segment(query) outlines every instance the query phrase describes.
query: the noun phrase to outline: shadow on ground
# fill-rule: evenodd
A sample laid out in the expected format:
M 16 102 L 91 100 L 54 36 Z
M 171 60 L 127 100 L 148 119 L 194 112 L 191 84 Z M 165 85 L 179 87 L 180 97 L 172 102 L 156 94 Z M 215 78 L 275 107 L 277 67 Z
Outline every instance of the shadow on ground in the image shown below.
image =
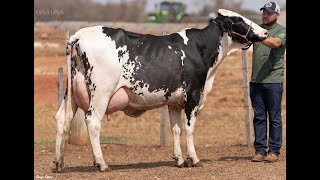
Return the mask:
M 139 169 L 147 169 L 159 167 L 172 167 L 176 168 L 174 165 L 174 161 L 159 161 L 157 162 L 138 163 L 122 165 L 109 165 L 109 167 L 113 170 L 120 170 Z M 94 166 L 76 166 L 74 167 L 66 167 L 59 173 L 81 172 L 94 172 L 98 171 L 98 168 Z M 200 161 L 203 163 L 207 163 L 211 161 L 212 160 L 210 160 L 205 159 Z M 52 169 L 53 174 L 54 173 L 56 172 L 55 169 Z

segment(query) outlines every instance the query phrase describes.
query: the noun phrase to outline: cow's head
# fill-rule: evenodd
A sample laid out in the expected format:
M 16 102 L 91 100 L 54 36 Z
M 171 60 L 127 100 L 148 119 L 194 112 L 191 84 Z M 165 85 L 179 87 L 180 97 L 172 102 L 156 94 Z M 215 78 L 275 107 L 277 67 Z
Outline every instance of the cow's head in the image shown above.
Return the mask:
M 236 42 L 241 44 L 245 46 L 247 46 L 254 42 L 261 41 L 267 38 L 268 34 L 268 30 L 264 29 L 255 23 L 248 19 L 242 16 L 237 13 L 227 10 L 223 9 L 219 9 L 217 18 L 213 21 L 217 24 L 224 30 L 222 31 L 228 32 L 228 34 L 231 38 L 233 42 Z

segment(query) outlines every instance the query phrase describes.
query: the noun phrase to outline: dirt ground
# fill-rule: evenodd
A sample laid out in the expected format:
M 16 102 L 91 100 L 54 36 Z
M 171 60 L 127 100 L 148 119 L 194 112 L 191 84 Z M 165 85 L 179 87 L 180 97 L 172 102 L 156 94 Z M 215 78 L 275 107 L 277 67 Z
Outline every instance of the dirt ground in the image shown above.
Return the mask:
M 254 163 L 250 161 L 252 154 L 252 149 L 242 145 L 220 146 L 198 146 L 196 150 L 205 167 L 181 168 L 174 167 L 174 163 L 171 158 L 172 154 L 172 147 L 162 147 L 155 145 L 132 145 L 110 144 L 102 144 L 103 153 L 107 164 L 111 167 L 112 171 L 108 172 L 99 172 L 97 168 L 93 166 L 92 151 L 90 145 L 80 146 L 69 145 L 67 150 L 65 159 L 66 163 L 65 168 L 60 174 L 53 171 L 54 164 L 52 162 L 54 155 L 54 146 L 49 146 L 45 147 L 39 146 L 35 146 L 35 176 L 48 176 L 54 179 L 119 179 L 123 180 L 128 179 L 220 179 L 236 179 L 240 180 L 257 179 L 283 180 L 286 179 L 286 167 L 285 148 L 283 148 L 278 162 L 272 163 L 258 162 Z
M 64 75 L 66 74 L 64 51 L 64 41 L 50 40 L 50 37 L 65 37 L 65 31 L 55 31 L 49 28 L 35 30 L 35 41 L 44 43 L 49 42 L 60 44 L 53 47 L 35 48 L 34 73 L 34 179 L 155 179 L 265 179 L 286 179 L 286 90 L 284 91 L 282 108 L 283 126 L 283 144 L 279 161 L 274 163 L 254 163 L 250 161 L 254 152 L 253 147 L 247 146 L 243 92 L 242 75 L 241 52 L 237 52 L 227 58 L 218 69 L 213 87 L 202 110 L 198 114 L 197 122 L 195 130 L 195 146 L 200 160 L 204 163 L 204 167 L 190 168 L 178 168 L 174 167 L 172 156 L 173 152 L 172 139 L 169 122 L 167 122 L 167 144 L 164 148 L 159 146 L 160 122 L 160 109 L 155 109 L 147 112 L 138 118 L 131 118 L 118 111 L 111 115 L 111 121 L 103 120 L 101 132 L 101 145 L 106 162 L 112 168 L 111 172 L 99 172 L 97 168 L 93 166 L 93 156 L 90 143 L 83 146 L 69 145 L 66 152 L 65 161 L 65 169 L 61 174 L 53 171 L 53 162 L 55 150 L 55 121 L 54 116 L 57 110 L 58 96 L 57 98 L 58 67 L 63 67 Z M 182 146 L 183 156 L 186 157 L 186 143 L 185 134 L 182 132 Z M 248 58 L 249 70 L 252 62 Z M 64 76 L 64 85 L 67 77 Z

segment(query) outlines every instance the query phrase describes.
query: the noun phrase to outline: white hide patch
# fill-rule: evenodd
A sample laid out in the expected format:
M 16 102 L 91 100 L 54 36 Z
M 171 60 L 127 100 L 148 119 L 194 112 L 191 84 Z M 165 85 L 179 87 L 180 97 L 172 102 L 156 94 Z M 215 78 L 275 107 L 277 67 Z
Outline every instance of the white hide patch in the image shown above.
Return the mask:
M 235 42 L 233 42 L 232 38 L 225 33 L 227 35 L 224 35 L 223 40 L 224 38 L 227 39 L 228 43 L 227 56 L 228 56 L 233 53 L 240 50 L 241 48 L 245 47 L 246 44 L 242 44 Z M 223 48 L 223 52 L 225 52 L 226 48 Z
M 159 104 L 166 99 L 165 98 L 164 96 L 165 94 L 166 93 L 164 89 L 153 90 L 151 93 L 149 89 L 150 85 L 141 81 L 136 81 L 134 85 L 132 85 L 136 87 L 136 90 L 134 91 L 137 95 L 142 93 L 144 95 L 139 97 L 143 97 L 137 102 L 134 102 L 134 100 L 130 100 L 132 101 L 130 102 L 135 104 L 134 106 L 146 107 L 150 106 L 154 106 Z M 144 84 L 143 87 L 139 86 L 139 84 Z M 162 98 L 160 102 L 159 101 L 159 97 Z
M 160 102 L 157 100 L 159 97 L 164 98 L 160 101 L 164 101 L 166 100 L 164 96 L 168 90 L 169 89 L 161 89 L 153 90 L 151 93 L 149 89 L 150 85 L 139 80 L 135 82 L 134 86 L 137 87 L 135 91 L 135 93 L 140 94 L 138 93 L 143 93 L 145 103 L 149 103 L 152 104 Z M 183 92 L 183 90 L 181 87 L 176 90 L 177 91 L 172 92 L 171 96 L 169 98 L 174 100 L 178 99 L 179 96 L 180 98 Z M 143 87 L 139 86 L 138 85 L 142 83 L 143 85 L 144 83 Z
M 91 63 L 94 63 L 94 65 L 103 67 L 99 65 L 107 65 L 104 67 L 107 67 L 113 69 L 113 64 L 120 68 L 119 64 L 118 57 L 120 51 L 124 52 L 126 52 L 122 54 L 121 61 L 119 62 L 126 62 L 129 58 L 129 53 L 127 50 L 127 46 L 125 45 L 121 47 L 117 48 L 116 47 L 116 42 L 110 37 L 100 31 L 102 31 L 102 26 L 94 26 L 92 27 L 84 28 L 79 30 L 76 34 L 80 37 L 79 41 L 83 41 L 84 42 L 79 42 L 81 50 L 88 53 L 87 54 L 88 56 L 92 55 L 96 58 L 92 58 L 88 57 L 92 61 L 96 61 Z M 81 38 L 81 36 L 83 37 L 85 38 Z
M 179 32 L 177 32 L 183 39 L 184 40 L 184 44 L 188 45 L 187 44 L 188 40 L 189 40 L 187 36 L 186 35 L 186 30 L 191 28 L 186 28 L 184 29 Z
M 195 116 L 196 111 L 197 113 L 198 107 L 199 106 L 195 106 L 191 113 L 191 114 L 190 118 L 191 116 L 190 125 L 192 121 L 194 123 L 195 123 L 195 120 L 193 119 L 197 118 Z M 194 125 L 195 124 L 193 124 L 193 125 Z
M 181 57 L 181 62 L 183 66 L 184 64 L 184 60 L 186 56 L 183 50 L 181 50 L 181 51 L 183 55 Z
M 187 98 L 187 95 L 185 91 L 185 89 L 183 93 L 184 93 L 184 99 L 186 102 Z M 186 82 L 184 80 L 182 83 L 183 87 L 186 87 Z
M 122 47 L 120 47 L 116 49 L 119 53 L 119 51 L 127 52 L 123 54 L 121 58 L 122 60 L 122 58 L 125 59 L 129 59 L 129 53 L 127 51 L 127 46 L 125 45 Z
M 255 23 L 248 19 L 235 12 L 229 10 L 223 9 L 219 9 L 218 12 L 219 13 L 225 16 L 232 17 L 230 16 L 234 16 L 241 17 L 245 22 L 245 23 L 253 28 L 254 33 L 259 35 L 260 36 L 264 36 L 264 34 L 262 34 L 266 31 L 263 31 L 264 29 Z
M 169 44 L 168 47 L 169 49 L 173 49 L 172 48 Z

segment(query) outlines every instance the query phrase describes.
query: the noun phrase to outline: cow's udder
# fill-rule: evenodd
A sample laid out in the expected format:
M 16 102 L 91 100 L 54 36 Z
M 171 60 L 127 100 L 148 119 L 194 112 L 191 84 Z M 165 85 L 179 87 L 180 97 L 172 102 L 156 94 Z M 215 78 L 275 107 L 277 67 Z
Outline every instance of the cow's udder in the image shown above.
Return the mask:
M 85 84 L 84 77 L 81 73 L 77 73 L 74 77 L 73 82 L 73 95 L 76 102 L 79 108 L 83 110 L 85 112 L 87 112 L 89 107 L 89 95 Z M 105 114 L 108 115 L 108 120 L 110 115 L 115 112 L 118 111 L 122 110 L 127 107 L 129 102 L 129 98 L 127 94 L 123 88 L 119 88 L 113 96 L 112 96 L 106 112 Z

